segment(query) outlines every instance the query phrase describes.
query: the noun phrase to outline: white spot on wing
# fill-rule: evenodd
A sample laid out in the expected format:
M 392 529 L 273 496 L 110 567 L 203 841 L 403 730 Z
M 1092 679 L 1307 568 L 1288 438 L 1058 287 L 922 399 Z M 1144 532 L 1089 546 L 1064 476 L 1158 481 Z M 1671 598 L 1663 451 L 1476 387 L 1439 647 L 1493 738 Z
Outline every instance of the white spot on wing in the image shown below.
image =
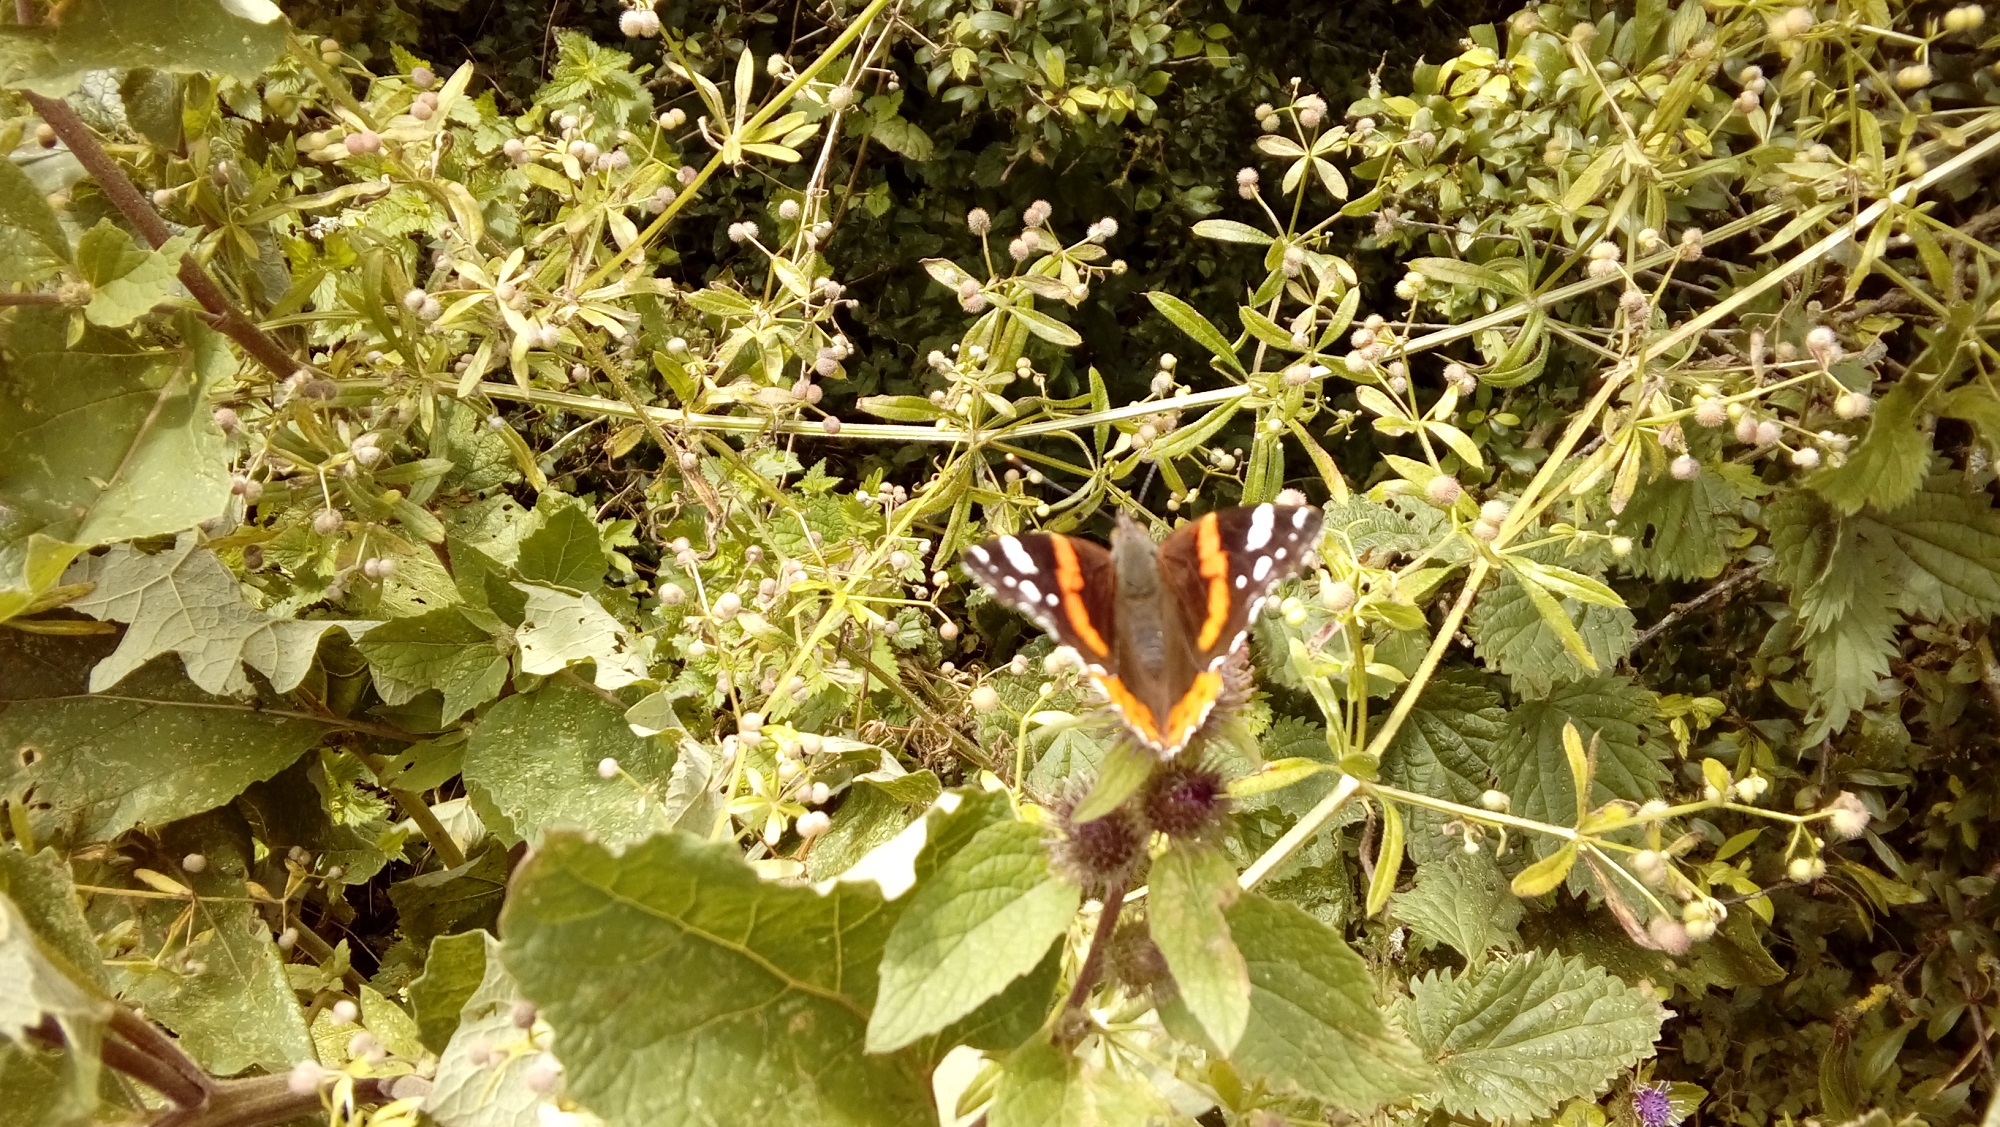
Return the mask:
M 1019 539 L 1012 536 L 1003 536 L 999 542 L 1009 564 L 1021 574 L 1031 576 L 1037 574 L 1037 568 L 1032 557 L 1027 553 Z
M 1258 505 L 1253 511 L 1251 522 L 1244 544 L 1246 550 L 1255 551 L 1264 547 L 1270 540 L 1274 523 L 1274 507 L 1268 503 Z
M 1014 575 L 1005 575 L 1000 578 L 1003 585 L 1010 588 L 1017 586 L 1019 581 Z
M 1309 510 L 1307 508 L 1301 507 L 1295 511 L 1292 524 L 1295 529 L 1303 529 L 1309 518 Z
M 990 553 L 982 546 L 975 546 L 969 549 L 969 553 L 975 561 L 983 565 L 989 563 L 991 558 Z
M 1288 552 L 1287 548 L 1279 547 L 1273 554 L 1274 559 L 1281 561 L 1287 558 Z
M 1052 593 L 1045 596 L 1044 600 L 1047 605 L 1051 607 L 1055 607 L 1059 605 L 1059 599 L 1056 594 Z
M 1256 559 L 1252 569 L 1252 578 L 1258 582 L 1263 582 L 1270 574 L 1273 566 L 1271 556 L 1261 556 Z
M 1236 578 L 1234 586 L 1239 590 L 1245 589 L 1248 584 L 1248 577 L 1244 575 L 1239 574 Z
M 1041 600 L 1041 593 L 1037 585 L 1030 579 L 1019 584 L 1019 589 L 1024 598 L 1032 602 L 1037 602 Z

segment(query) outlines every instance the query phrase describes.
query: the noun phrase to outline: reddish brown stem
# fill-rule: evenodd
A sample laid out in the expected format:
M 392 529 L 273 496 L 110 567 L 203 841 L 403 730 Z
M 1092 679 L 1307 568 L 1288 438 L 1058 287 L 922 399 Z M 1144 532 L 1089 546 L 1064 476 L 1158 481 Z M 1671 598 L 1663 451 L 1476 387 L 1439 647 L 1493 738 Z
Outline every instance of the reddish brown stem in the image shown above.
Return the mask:
M 202 1107 L 172 1110 L 152 1120 L 150 1127 L 271 1127 L 304 1118 L 321 1118 L 324 1114 L 321 1094 L 314 1090 L 302 1095 L 293 1091 L 287 1074 L 221 1081 L 209 1101 Z M 376 1105 L 391 1102 L 385 1079 L 360 1079 L 353 1083 L 353 1099 L 358 1105 Z
M 1059 1030 L 1067 1026 L 1071 1016 L 1082 1010 L 1101 975 L 1108 947 L 1120 916 L 1127 889 L 1125 881 L 1117 881 L 1106 889 L 1092 941 L 1074 984 L 1064 1003 L 1062 1020 L 1057 1021 Z
M 109 200 L 153 248 L 160 248 L 173 236 L 163 220 L 97 140 L 96 136 L 65 101 L 27 92 L 25 98 L 77 158 Z M 214 317 L 210 323 L 237 342 L 247 353 L 280 378 L 286 377 L 301 366 L 286 348 L 249 320 L 191 255 L 183 257 L 178 276 L 185 289 Z

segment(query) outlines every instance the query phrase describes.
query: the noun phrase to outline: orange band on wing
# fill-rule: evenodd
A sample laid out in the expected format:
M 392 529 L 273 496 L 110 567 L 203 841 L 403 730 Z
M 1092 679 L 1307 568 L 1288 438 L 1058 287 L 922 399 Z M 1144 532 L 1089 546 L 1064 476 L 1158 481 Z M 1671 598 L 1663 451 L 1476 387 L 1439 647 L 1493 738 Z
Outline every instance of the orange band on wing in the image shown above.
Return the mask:
M 1204 720 L 1220 696 L 1223 684 L 1220 674 L 1212 670 L 1199 673 L 1189 691 L 1170 709 L 1164 746 L 1177 749 L 1185 744 Z
M 1051 535 L 1049 541 L 1056 561 L 1057 581 L 1064 613 L 1075 636 L 1093 651 L 1093 656 L 1101 659 L 1109 655 L 1109 647 L 1088 616 L 1086 605 L 1081 598 L 1084 581 L 1075 550 L 1064 535 Z
M 1127 723 L 1144 738 L 1157 745 L 1162 742 L 1158 726 L 1151 709 L 1129 691 L 1118 677 L 1106 674 L 1098 678 L 1098 683 L 1110 701 L 1120 712 Z
M 1229 617 L 1231 602 L 1228 584 L 1229 564 L 1227 555 L 1221 546 L 1218 520 L 1213 512 L 1198 519 L 1196 530 L 1197 561 L 1200 575 L 1208 581 L 1208 598 L 1206 614 L 1198 634 L 1197 646 L 1205 651 L 1215 646 Z

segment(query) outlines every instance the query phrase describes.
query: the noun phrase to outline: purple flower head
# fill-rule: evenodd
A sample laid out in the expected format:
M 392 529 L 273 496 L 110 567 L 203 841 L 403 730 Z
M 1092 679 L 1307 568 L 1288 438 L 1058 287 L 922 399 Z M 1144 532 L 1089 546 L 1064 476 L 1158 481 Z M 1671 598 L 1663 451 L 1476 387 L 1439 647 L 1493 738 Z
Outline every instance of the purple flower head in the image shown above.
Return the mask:
M 1634 1112 L 1641 1127 L 1672 1127 L 1680 1122 L 1681 1117 L 1674 1112 L 1669 1096 L 1669 1087 L 1664 1083 L 1637 1087 L 1633 1094 Z

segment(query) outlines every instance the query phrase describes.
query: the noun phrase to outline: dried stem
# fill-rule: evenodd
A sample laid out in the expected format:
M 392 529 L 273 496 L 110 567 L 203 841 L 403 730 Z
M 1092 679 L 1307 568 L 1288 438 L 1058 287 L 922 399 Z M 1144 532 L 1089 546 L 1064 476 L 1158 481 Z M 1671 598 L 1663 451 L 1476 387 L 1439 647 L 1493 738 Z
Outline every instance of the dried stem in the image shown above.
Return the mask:
M 1632 648 L 1635 652 L 1673 626 L 1679 619 L 1719 599 L 1756 578 L 1768 564 L 1768 559 L 1739 570 L 1721 580 L 1693 599 L 1673 606 L 1665 616 L 1637 636 Z

